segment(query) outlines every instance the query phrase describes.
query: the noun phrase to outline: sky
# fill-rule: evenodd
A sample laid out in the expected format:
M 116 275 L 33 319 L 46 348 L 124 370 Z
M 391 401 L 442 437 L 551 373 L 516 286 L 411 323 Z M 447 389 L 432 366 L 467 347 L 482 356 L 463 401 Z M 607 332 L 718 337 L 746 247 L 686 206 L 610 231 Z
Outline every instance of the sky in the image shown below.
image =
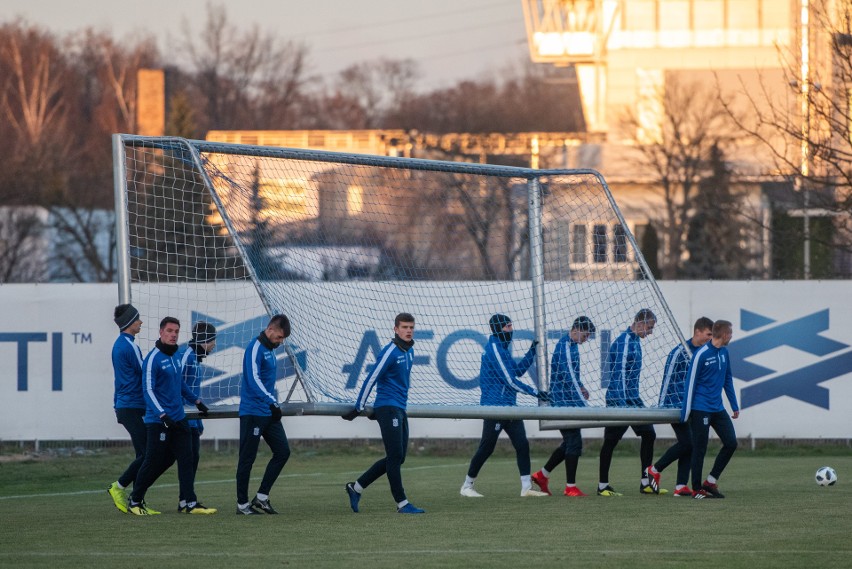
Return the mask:
M 430 0 L 423 2 L 400 0 L 241 0 L 237 1 L 215 0 L 212 4 L 225 6 L 229 22 L 246 31 L 257 25 L 261 31 L 277 34 L 281 40 L 303 42 L 308 48 L 311 74 L 329 77 L 352 64 L 380 58 L 411 59 L 417 62 L 422 77 L 417 87 L 428 90 L 449 86 L 462 79 L 477 79 L 495 75 L 510 65 L 519 65 L 529 56 L 521 0 Z M 118 0 L 0 0 L 0 24 L 13 21 L 18 17 L 62 35 L 76 33 L 88 28 L 110 32 L 116 39 L 131 38 L 141 34 L 153 34 L 170 63 L 182 64 L 181 54 L 168 49 L 184 34 L 183 21 L 188 22 L 192 31 L 199 32 L 206 17 L 207 0 L 141 0 L 129 2 Z

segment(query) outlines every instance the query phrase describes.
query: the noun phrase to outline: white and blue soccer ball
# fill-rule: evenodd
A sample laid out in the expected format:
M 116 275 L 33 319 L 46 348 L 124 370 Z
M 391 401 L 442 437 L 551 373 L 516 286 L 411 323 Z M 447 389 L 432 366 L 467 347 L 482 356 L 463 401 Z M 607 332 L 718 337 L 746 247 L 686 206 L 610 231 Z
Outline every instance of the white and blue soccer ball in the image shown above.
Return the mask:
M 816 483 L 821 486 L 833 486 L 837 481 L 837 474 L 835 470 L 828 466 L 823 466 L 816 471 L 815 478 Z

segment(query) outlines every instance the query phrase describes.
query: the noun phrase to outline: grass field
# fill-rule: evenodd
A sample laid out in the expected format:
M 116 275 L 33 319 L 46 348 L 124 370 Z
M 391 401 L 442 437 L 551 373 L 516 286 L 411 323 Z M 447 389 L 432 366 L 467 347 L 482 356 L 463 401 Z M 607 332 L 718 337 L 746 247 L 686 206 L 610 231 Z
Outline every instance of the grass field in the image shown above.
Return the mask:
M 613 463 L 611 483 L 626 494 L 621 498 L 520 498 L 516 465 L 510 453 L 500 449 L 485 466 L 476 485 L 485 499 L 464 499 L 457 494 L 471 455 L 464 449 L 448 455 L 410 456 L 402 470 L 410 501 L 428 511 L 424 516 L 397 515 L 384 478 L 365 491 L 360 514 L 351 513 L 343 487 L 381 454 L 378 448 L 337 448 L 296 449 L 271 495 L 282 516 L 235 516 L 234 451 L 203 452 L 196 490 L 206 505 L 220 508 L 216 516 L 186 516 L 176 514 L 177 481 L 175 471 L 168 472 L 148 494 L 148 502 L 165 514 L 151 517 L 126 516 L 115 509 L 105 489 L 130 459 L 129 451 L 105 451 L 86 456 L 0 461 L 0 567 L 110 567 L 160 569 L 175 567 L 373 567 L 505 567 L 708 568 L 851 567 L 852 559 L 852 453 L 841 447 L 826 454 L 819 452 L 739 452 L 719 483 L 727 499 L 702 501 L 638 494 L 638 454 L 621 448 Z M 590 448 L 580 464 L 578 485 L 588 492 L 595 490 L 598 452 Z M 822 489 L 813 482 L 814 471 L 824 463 L 835 467 L 840 479 L 836 486 Z M 535 446 L 532 468 L 541 467 L 548 446 Z M 252 492 L 255 488 L 268 455 L 261 454 L 253 473 Z M 663 486 L 672 489 L 673 467 L 663 475 Z M 564 470 L 555 473 L 554 489 L 564 483 Z

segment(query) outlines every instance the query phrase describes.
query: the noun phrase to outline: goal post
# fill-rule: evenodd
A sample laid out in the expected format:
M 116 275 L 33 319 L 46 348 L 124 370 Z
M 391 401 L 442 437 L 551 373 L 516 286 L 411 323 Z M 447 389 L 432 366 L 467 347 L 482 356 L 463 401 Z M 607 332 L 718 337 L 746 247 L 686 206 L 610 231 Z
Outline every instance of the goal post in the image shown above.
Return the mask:
M 243 348 L 264 328 L 270 314 L 287 313 L 293 331 L 280 355 L 277 391 L 286 415 L 338 415 L 350 409 L 381 347 L 391 339 L 395 314 L 410 311 L 417 321 L 408 414 L 413 417 L 672 422 L 680 411 L 657 405 L 666 355 L 684 339 L 603 177 L 594 170 L 549 170 L 230 144 L 165 137 L 113 135 L 119 271 L 119 302 L 134 302 L 146 323 L 138 339 L 143 350 L 153 345 L 161 317 L 176 316 L 183 322 L 181 342 L 186 342 L 193 323 L 203 320 L 217 326 L 217 349 L 204 361 L 202 395 L 215 417 L 235 416 L 238 403 Z M 540 342 L 535 361 L 521 381 L 547 391 L 551 354 L 576 317 L 588 316 L 598 329 L 595 336 L 580 347 L 582 381 L 590 393 L 587 407 L 543 405 L 528 395 L 519 395 L 517 407 L 480 406 L 479 362 L 489 335 L 488 318 L 497 313 L 509 315 L 514 324 L 513 354 L 519 359 L 535 338 Z M 611 408 L 605 405 L 608 347 L 631 323 L 635 314 L 646 307 L 657 316 L 654 333 L 642 341 L 643 359 L 640 382 L 642 406 Z

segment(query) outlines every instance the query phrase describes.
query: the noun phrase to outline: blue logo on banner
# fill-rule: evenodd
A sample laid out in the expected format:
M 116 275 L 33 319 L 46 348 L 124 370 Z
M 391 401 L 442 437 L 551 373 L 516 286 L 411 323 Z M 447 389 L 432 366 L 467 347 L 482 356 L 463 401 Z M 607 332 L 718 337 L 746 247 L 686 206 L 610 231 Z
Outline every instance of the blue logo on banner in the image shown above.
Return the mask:
M 785 396 L 829 410 L 829 390 L 818 384 L 852 372 L 852 351 L 847 344 L 820 335 L 829 328 L 829 309 L 824 310 L 784 323 L 779 323 L 769 317 L 741 309 L 741 330 L 756 332 L 746 337 L 732 341 L 728 347 L 731 358 L 732 371 L 737 379 L 753 384 L 741 389 L 741 406 L 745 408 Z M 794 348 L 822 358 L 817 362 L 795 370 L 785 372 L 769 379 L 757 381 L 779 371 L 748 361 L 751 357 L 784 346 Z

